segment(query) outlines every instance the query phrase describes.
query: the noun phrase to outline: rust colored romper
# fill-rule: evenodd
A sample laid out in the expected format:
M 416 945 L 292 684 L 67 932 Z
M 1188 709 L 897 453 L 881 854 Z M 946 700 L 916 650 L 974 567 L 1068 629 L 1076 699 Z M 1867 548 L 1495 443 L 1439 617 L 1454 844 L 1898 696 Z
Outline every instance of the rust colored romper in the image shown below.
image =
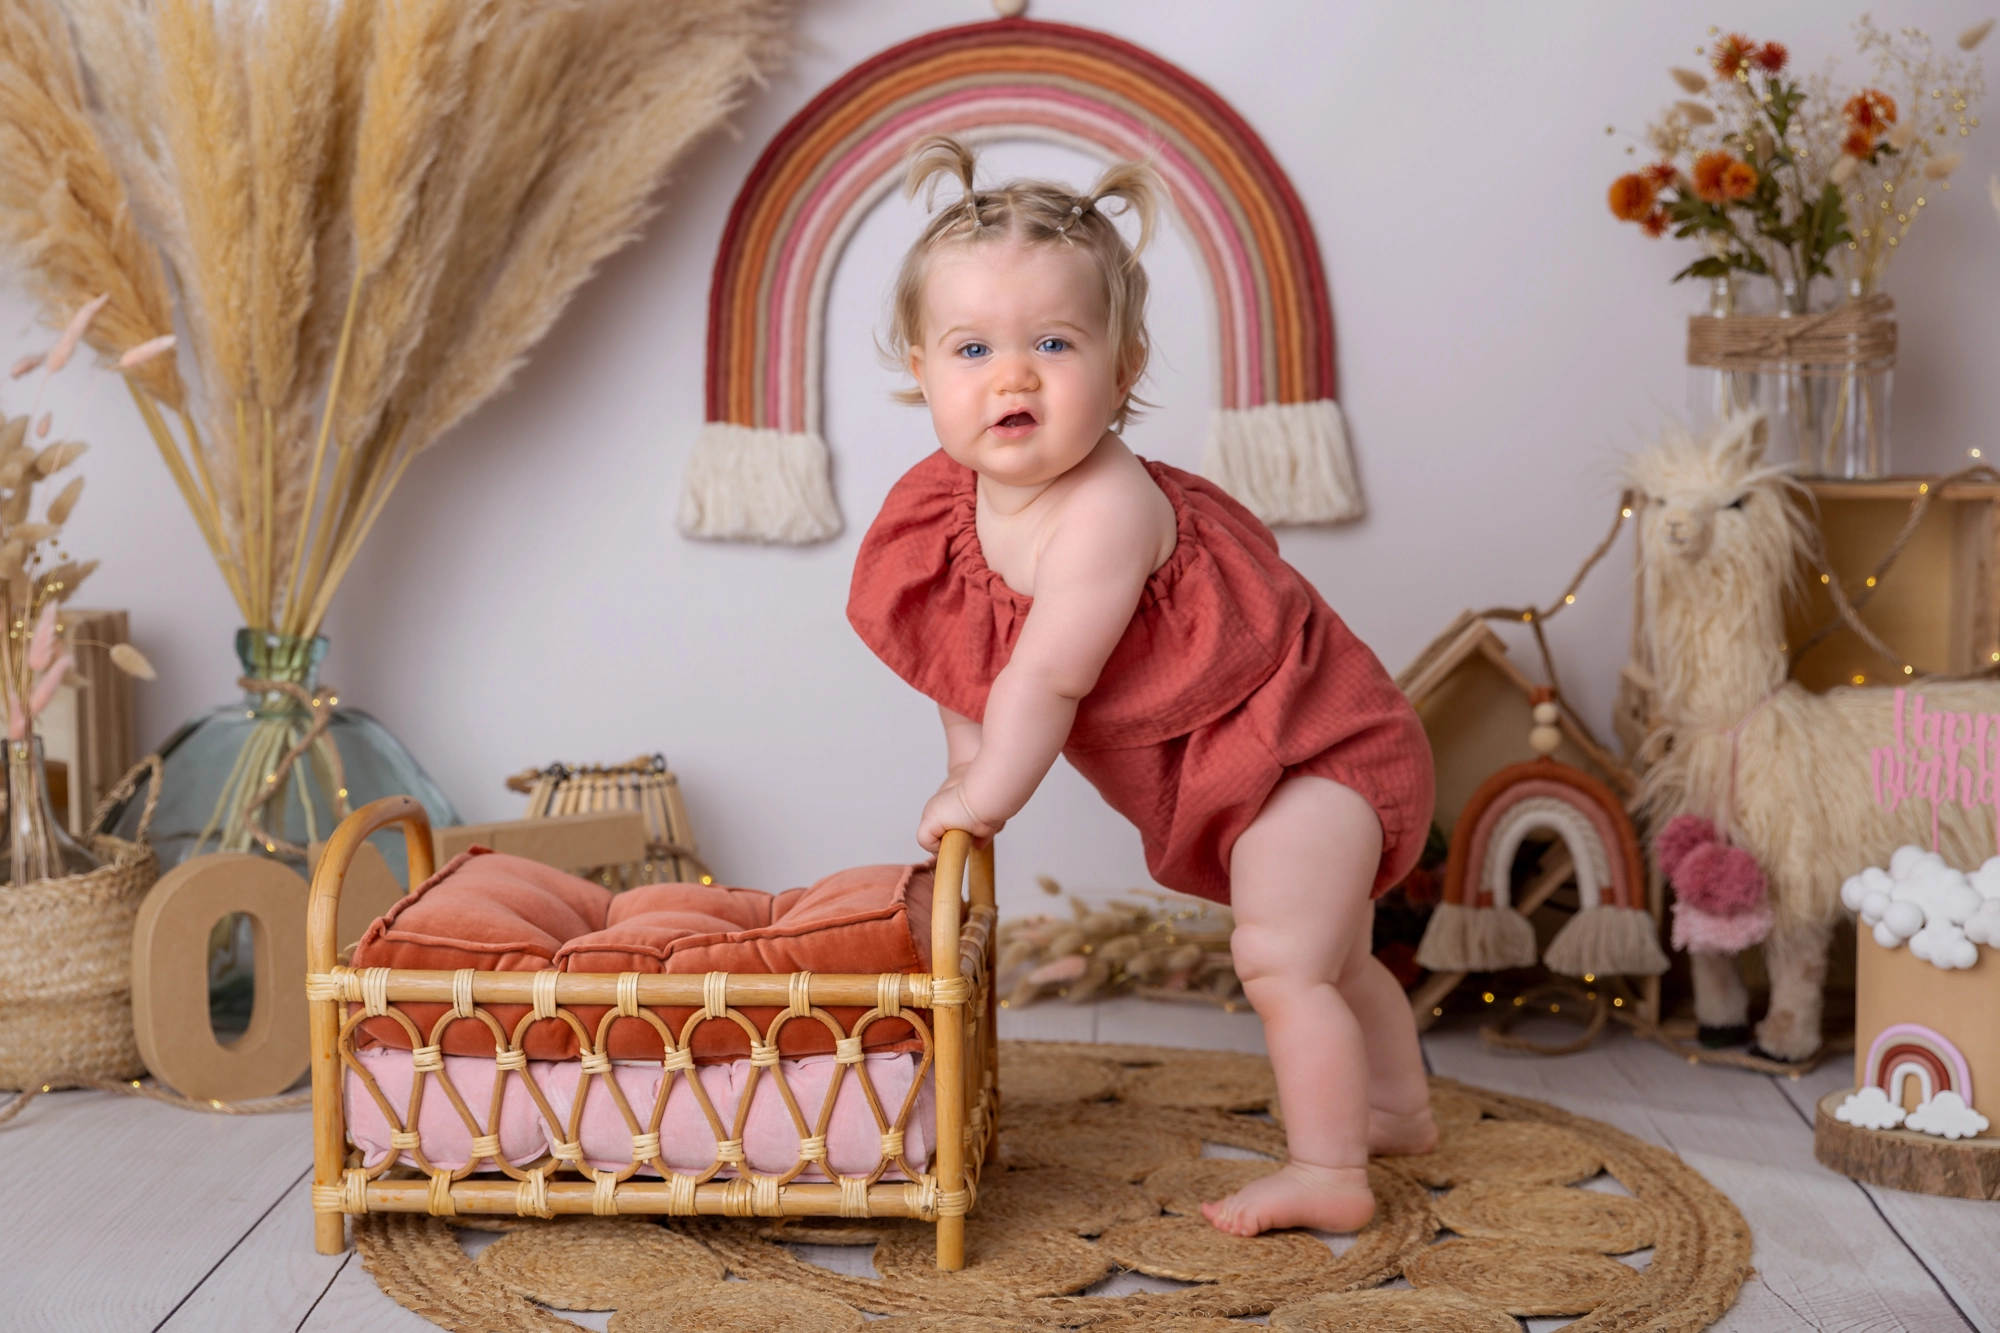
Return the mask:
M 1146 584 L 1131 623 L 1078 712 L 1063 755 L 1141 833 L 1149 871 L 1162 886 L 1227 903 L 1230 850 L 1283 777 L 1302 774 L 1331 778 L 1361 794 L 1375 808 L 1385 837 L 1376 895 L 1400 881 L 1421 853 L 1432 814 L 1434 780 L 1429 745 L 1415 712 L 1371 651 L 1353 635 L 1307 580 L 1282 560 L 1271 531 L 1213 483 L 1165 464 L 1143 463 L 1176 511 L 1177 547 Z M 982 719 L 991 684 L 1007 661 L 1032 604 L 986 565 L 976 531 L 976 475 L 940 450 L 910 470 L 889 493 L 857 556 L 848 610 L 850 623 L 878 656 L 918 691 L 972 720 Z

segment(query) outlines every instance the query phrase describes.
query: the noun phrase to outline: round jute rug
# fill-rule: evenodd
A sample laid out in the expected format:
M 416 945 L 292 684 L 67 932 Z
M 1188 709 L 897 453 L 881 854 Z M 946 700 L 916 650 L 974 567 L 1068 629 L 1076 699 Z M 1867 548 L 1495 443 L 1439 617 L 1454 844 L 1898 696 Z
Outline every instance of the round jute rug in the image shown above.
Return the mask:
M 1513 1315 L 1575 1314 L 1578 1333 L 1638 1329 L 1693 1333 L 1721 1317 L 1750 1271 L 1751 1234 L 1738 1210 L 1674 1154 L 1546 1104 L 1434 1079 L 1432 1096 L 1445 1135 L 1436 1154 L 1371 1162 L 1377 1218 L 1352 1238 L 1289 1232 L 1242 1240 L 1210 1229 L 1197 1205 L 1276 1165 L 1285 1141 L 1269 1113 L 1225 1110 L 1270 1099 L 1266 1078 L 1237 1059 L 1162 1048 L 1003 1043 L 1001 1062 L 1019 1061 L 1022 1102 L 1003 1106 L 999 1162 L 987 1166 L 968 1225 L 966 1270 L 948 1275 L 934 1269 L 931 1227 L 898 1220 L 564 1219 L 514 1222 L 499 1239 L 423 1215 L 369 1215 L 355 1229 L 363 1262 L 387 1294 L 442 1327 L 466 1333 L 552 1333 L 580 1327 L 557 1310 L 614 1310 L 612 1330 L 920 1329 L 967 1332 L 1088 1327 L 1095 1333 L 1243 1328 L 1234 1318 L 1270 1313 L 1273 1328 L 1438 1333 L 1517 1327 Z M 1205 1146 L 1264 1154 L 1263 1158 L 1201 1156 Z M 1175 1067 L 1186 1068 L 1189 1092 L 1174 1091 Z

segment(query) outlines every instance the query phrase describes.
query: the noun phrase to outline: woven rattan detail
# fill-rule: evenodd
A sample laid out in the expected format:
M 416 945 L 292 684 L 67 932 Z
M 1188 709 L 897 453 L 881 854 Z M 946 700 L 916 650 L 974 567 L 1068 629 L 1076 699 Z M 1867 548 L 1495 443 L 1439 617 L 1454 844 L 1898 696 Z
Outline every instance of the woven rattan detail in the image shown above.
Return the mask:
M 1124 1069 L 1115 1062 L 1068 1051 L 1051 1051 L 1036 1043 L 1021 1043 L 1018 1051 L 1011 1049 L 1000 1070 L 1000 1091 L 1003 1104 L 1010 1108 L 1034 1104 L 1057 1104 L 1103 1100 L 1116 1094 L 1124 1078 Z
M 1442 1287 L 1419 1290 L 1375 1290 L 1328 1294 L 1280 1307 L 1271 1313 L 1269 1328 L 1287 1333 L 1520 1333 L 1520 1323 L 1503 1311 Z
M 1521 1317 L 1587 1314 L 1641 1281 L 1635 1269 L 1596 1252 L 1523 1242 L 1461 1239 L 1448 1241 L 1424 1251 L 1405 1268 L 1405 1275 L 1417 1289 L 1444 1286 Z
M 1101 1244 L 1122 1266 L 1155 1276 L 1204 1283 L 1256 1279 L 1280 1281 L 1308 1277 L 1333 1263 L 1333 1254 L 1315 1237 L 1296 1231 L 1273 1232 L 1253 1237 L 1239 1237 L 1220 1232 L 1199 1218 L 1162 1217 L 1140 1222 L 1122 1224 L 1105 1232 Z
M 1277 1091 L 1269 1061 L 1263 1057 L 1211 1051 L 1167 1065 L 1134 1071 L 1126 1077 L 1121 1095 L 1126 1100 L 1145 1105 L 1242 1111 L 1262 1110 L 1276 1099 Z
M 1492 1180 L 1520 1184 L 1566 1185 L 1586 1180 L 1603 1170 L 1603 1158 L 1584 1140 L 1562 1128 L 1528 1122 L 1483 1121 L 1443 1137 L 1437 1150 L 1426 1155 L 1387 1159 L 1425 1184 L 1435 1187 L 1455 1186 L 1477 1180 Z
M 134 1032 L 131 1005 L 132 934 L 140 902 L 158 876 L 158 864 L 147 845 L 98 835 L 89 841 L 105 864 L 86 874 L 0 889 L 0 1089 L 67 1088 L 92 1079 L 130 1079 L 145 1074 Z
M 762 1287 L 758 1284 L 718 1282 L 706 1284 L 681 1284 L 656 1291 L 647 1303 L 617 1312 L 606 1325 L 610 1333 L 845 1333 L 862 1330 L 866 1321 L 857 1309 L 827 1296 Z
M 609 1310 L 636 1303 L 667 1283 L 720 1281 L 725 1271 L 721 1260 L 700 1243 L 643 1220 L 573 1219 L 550 1225 L 518 1229 L 485 1249 L 474 1264 L 481 1276 L 545 1305 L 564 1310 Z
M 1613 1254 L 1637 1251 L 1654 1243 L 1654 1208 L 1643 1200 L 1591 1190 L 1482 1181 L 1459 1186 L 1435 1201 L 1434 1208 L 1442 1226 L 1466 1238 L 1524 1240 Z
M 1429 1252 L 1436 1228 L 1429 1193 L 1401 1171 L 1377 1164 L 1369 1174 L 1379 1204 L 1376 1218 L 1342 1253 L 1303 1273 L 1254 1272 L 1238 1278 L 1121 1296 L 1027 1295 L 1064 1275 L 1073 1253 L 1079 1264 L 1062 1286 L 1107 1264 L 1109 1245 L 1079 1239 L 1075 1198 L 1093 1183 L 1059 1170 L 985 1171 L 966 1230 L 972 1267 L 960 1275 L 937 1272 L 932 1227 L 908 1220 L 683 1218 L 669 1229 L 704 1246 L 742 1282 L 729 1284 L 747 1298 L 832 1299 L 856 1310 L 911 1317 L 888 1328 L 940 1328 L 946 1318 L 953 1333 L 984 1333 L 980 1318 L 1042 1328 L 1088 1326 L 1096 1333 L 1209 1333 L 1217 1318 L 1272 1312 L 1275 1328 L 1493 1331 L 1492 1309 L 1432 1287 L 1369 1305 L 1378 1321 L 1341 1323 L 1343 1304 L 1331 1294 L 1379 1286 Z M 1749 1270 L 1750 1235 L 1728 1200 L 1672 1154 L 1556 1108 L 1438 1081 L 1433 1090 L 1461 1097 L 1498 1123 L 1538 1123 L 1559 1127 L 1588 1145 L 1618 1181 L 1653 1210 L 1656 1240 L 1649 1265 L 1575 1327 L 1584 1330 L 1659 1328 L 1691 1333 L 1721 1317 Z M 392 1296 L 447 1327 L 473 1330 L 559 1327 L 511 1291 L 483 1279 L 440 1221 L 389 1214 L 362 1219 L 356 1227 L 364 1258 Z M 1190 1132 L 1211 1142 L 1270 1143 L 1273 1127 L 1254 1117 L 1114 1105 L 1149 1131 Z M 875 1244 L 878 1279 L 834 1273 L 804 1260 L 802 1250 L 780 1242 Z M 1031 1275 L 1025 1283 L 995 1279 L 1010 1265 Z M 645 1235 L 646 1222 L 583 1224 L 636 1227 L 612 1236 Z M 521 1224 L 530 1234 L 578 1224 Z M 1456 1321 L 1443 1320 L 1440 1303 L 1452 1303 Z M 1141 1192 L 1110 1181 L 1124 1199 Z M 1175 1054 L 1161 1050 L 1150 1059 L 1165 1064 Z M 1003 1242 L 1018 1254 L 986 1253 Z M 781 1328 L 773 1315 L 758 1330 Z
M 1281 1163 L 1273 1160 L 1219 1158 L 1201 1158 L 1190 1161 L 1171 1162 L 1150 1174 L 1143 1183 L 1143 1188 L 1165 1213 L 1199 1218 L 1201 1203 L 1223 1199 L 1249 1183 L 1279 1169 Z

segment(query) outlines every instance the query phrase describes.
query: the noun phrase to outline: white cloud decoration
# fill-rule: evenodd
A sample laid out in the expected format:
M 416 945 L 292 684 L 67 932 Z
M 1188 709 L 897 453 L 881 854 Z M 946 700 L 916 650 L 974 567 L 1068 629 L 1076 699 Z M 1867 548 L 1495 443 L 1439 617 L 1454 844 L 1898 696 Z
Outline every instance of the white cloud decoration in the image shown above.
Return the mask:
M 1906 1114 L 1901 1106 L 1892 1102 L 1880 1087 L 1866 1086 L 1849 1095 L 1835 1111 L 1835 1118 L 1842 1122 L 1868 1129 L 1890 1129 L 1903 1124 Z
M 1957 1092 L 1946 1090 L 1937 1093 L 1920 1104 L 1904 1118 L 1904 1128 L 1953 1140 L 1973 1137 L 1985 1131 L 1990 1123 L 1986 1116 L 1968 1106 Z
M 1857 914 L 1881 947 L 1894 949 L 1908 942 L 1912 955 L 1943 970 L 1971 968 L 1978 960 L 1978 944 L 2000 948 L 2000 855 L 1990 859 L 1970 875 L 1949 866 L 1936 853 L 1906 845 L 1895 852 L 1886 871 L 1872 866 L 1842 884 L 1842 903 Z

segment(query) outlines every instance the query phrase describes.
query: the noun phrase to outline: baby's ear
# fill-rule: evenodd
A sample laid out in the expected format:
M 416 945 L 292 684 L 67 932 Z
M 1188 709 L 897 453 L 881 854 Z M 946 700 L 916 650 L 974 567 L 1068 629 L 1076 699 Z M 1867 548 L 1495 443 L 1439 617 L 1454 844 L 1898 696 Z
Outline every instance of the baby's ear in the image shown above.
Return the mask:
M 905 360 L 905 368 L 915 382 L 915 391 L 921 398 L 923 395 L 923 370 L 924 360 L 921 348 L 913 344 L 908 349 Z

